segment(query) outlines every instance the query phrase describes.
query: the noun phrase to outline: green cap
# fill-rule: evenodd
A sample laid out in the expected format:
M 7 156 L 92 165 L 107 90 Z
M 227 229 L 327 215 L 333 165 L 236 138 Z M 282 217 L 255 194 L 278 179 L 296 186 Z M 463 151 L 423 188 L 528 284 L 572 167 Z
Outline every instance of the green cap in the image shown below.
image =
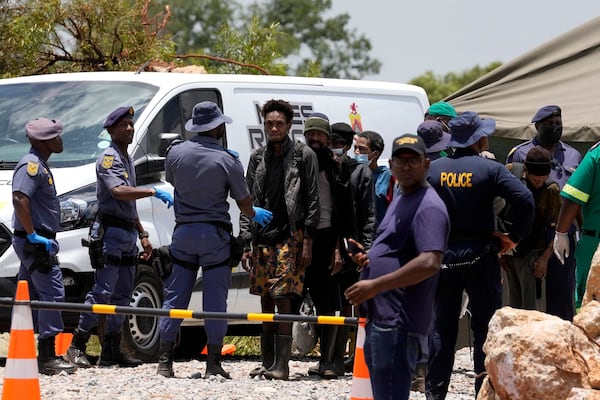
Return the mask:
M 332 133 L 330 123 L 328 118 L 325 114 L 319 113 L 313 113 L 306 119 L 304 127 L 304 134 L 308 131 L 313 130 L 320 131 L 327 134 L 330 138 Z
M 447 116 L 453 118 L 455 118 L 457 115 L 455 108 L 451 104 L 446 102 L 442 101 L 435 103 L 430 106 L 427 112 L 430 116 Z

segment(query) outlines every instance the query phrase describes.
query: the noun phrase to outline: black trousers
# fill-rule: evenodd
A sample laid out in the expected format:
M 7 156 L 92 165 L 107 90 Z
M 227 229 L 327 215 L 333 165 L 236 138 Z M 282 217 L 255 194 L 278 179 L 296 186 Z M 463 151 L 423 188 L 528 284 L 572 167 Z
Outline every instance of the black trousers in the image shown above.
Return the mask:
M 306 270 L 304 290 L 304 294 L 309 293 L 317 310 L 317 315 L 334 315 L 335 311 L 342 310 L 342 302 L 343 294 L 339 285 L 337 277 L 331 276 L 332 261 L 334 250 L 337 240 L 336 235 L 333 228 L 325 228 L 317 230 L 313 240 L 312 257 L 312 261 Z

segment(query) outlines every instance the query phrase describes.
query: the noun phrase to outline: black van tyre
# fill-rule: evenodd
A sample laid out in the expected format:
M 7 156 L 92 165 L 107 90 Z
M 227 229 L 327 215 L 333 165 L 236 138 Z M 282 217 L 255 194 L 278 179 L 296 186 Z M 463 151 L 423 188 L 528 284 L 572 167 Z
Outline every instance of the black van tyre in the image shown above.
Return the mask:
M 155 317 L 128 315 L 123 326 L 121 347 L 127 353 L 146 362 L 156 362 L 159 356 L 159 346 L 160 342 L 159 331 L 159 318 Z M 143 307 L 160 309 L 162 307 L 163 295 L 163 288 L 161 280 L 154 271 L 152 267 L 145 265 L 138 265 L 136 273 L 134 287 L 132 292 L 130 306 L 135 307 Z

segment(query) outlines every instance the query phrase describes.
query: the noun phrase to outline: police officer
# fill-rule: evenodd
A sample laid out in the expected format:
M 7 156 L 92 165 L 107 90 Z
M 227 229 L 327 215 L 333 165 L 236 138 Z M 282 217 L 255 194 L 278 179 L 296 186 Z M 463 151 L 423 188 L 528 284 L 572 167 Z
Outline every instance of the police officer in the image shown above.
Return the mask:
M 139 238 L 143 251 L 142 258 L 147 259 L 151 256 L 152 246 L 138 216 L 136 206 L 136 199 L 155 196 L 170 207 L 173 202 L 171 194 L 158 188 L 136 188 L 136 180 L 135 167 L 127 151 L 128 145 L 132 143 L 134 132 L 134 111 L 131 106 L 119 107 L 109 114 L 104 125 L 111 137 L 111 144 L 99 157 L 96 163 L 98 210 L 96 220 L 91 229 L 91 237 L 102 240 L 103 261 L 95 271 L 95 284 L 86 297 L 85 304 L 111 304 L 125 306 L 129 304 L 134 281 L 138 250 L 136 243 Z M 121 328 L 126 315 L 106 315 L 101 355 L 97 363 L 102 366 L 134 367 L 140 365 L 141 361 L 127 356 L 120 350 Z M 82 313 L 67 355 L 70 361 L 81 367 L 91 367 L 84 351 L 91 331 L 99 322 L 99 315 L 94 313 Z
M 63 144 L 61 136 L 63 125 L 60 121 L 38 118 L 27 123 L 25 128 L 31 147 L 30 152 L 23 157 L 15 167 L 12 184 L 14 212 L 13 219 L 14 234 L 12 244 L 21 263 L 17 279 L 28 281 L 33 298 L 49 302 L 64 301 L 65 294 L 62 278 L 62 273 L 57 259 L 58 245 L 55 239 L 60 221 L 60 209 L 53 176 L 47 163 L 51 154 L 63 152 Z M 64 326 L 60 310 L 41 310 L 34 314 L 38 333 L 38 366 L 41 373 L 51 375 L 62 372 L 73 373 L 77 367 L 55 356 L 55 336 L 63 330 Z
M 435 302 L 434 328 L 431 338 L 429 369 L 426 380 L 426 396 L 428 400 L 445 399 L 452 370 L 463 289 L 470 297 L 471 325 L 474 335 L 474 370 L 477 375 L 475 386 L 477 392 L 483 379 L 485 353 L 482 348 L 487 334 L 488 323 L 495 311 L 501 307 L 502 299 L 501 277 L 498 253 L 504 253 L 515 247 L 518 242 L 528 234 L 534 215 L 534 203 L 532 193 L 501 164 L 478 155 L 489 148 L 488 138 L 495 130 L 495 121 L 490 119 L 483 120 L 475 112 L 464 112 L 449 122 L 451 140 L 448 145 L 457 148 L 452 156 L 441 158 L 431 163 L 428 179 L 446 205 L 450 216 L 451 228 L 447 251 L 444 256 Z M 496 195 L 505 198 L 514 211 L 511 231 L 506 234 L 494 233 L 495 221 L 493 202 Z
M 549 151 L 552 156 L 550 178 L 557 183 L 562 190 L 568 179 L 578 166 L 582 159 L 581 155 L 577 150 L 560 140 L 562 136 L 562 116 L 560 107 L 555 105 L 548 105 L 542 107 L 536 112 L 531 121 L 535 126 L 537 134 L 534 138 L 515 147 L 510 151 L 507 157 L 507 163 L 518 162 L 523 163 L 529 150 L 538 144 Z M 564 267 L 555 256 L 550 257 L 545 281 L 547 296 L 546 312 L 560 317 L 567 320 L 572 320 L 575 313 L 573 297 L 575 292 L 576 280 L 575 274 L 576 264 L 575 250 L 576 242 L 575 232 L 577 228 L 572 223 L 567 230 L 570 250 L 564 261 Z M 571 301 L 552 301 L 552 299 L 571 299 Z M 578 307 L 582 298 L 578 298 Z
M 186 130 L 199 134 L 187 141 L 174 144 L 168 151 L 165 164 L 166 178 L 175 188 L 175 210 L 176 224 L 170 249 L 173 262 L 172 272 L 165 282 L 163 309 L 186 309 L 189 303 L 199 267 L 202 266 L 203 290 L 203 311 L 208 312 L 226 312 L 228 291 L 231 283 L 231 271 L 230 264 L 232 232 L 227 200 L 229 193 L 244 214 L 263 226 L 270 222 L 272 215 L 268 210 L 253 206 L 240 160 L 234 151 L 224 149 L 219 142 L 225 132 L 225 123 L 231 123 L 233 119 L 223 114 L 216 103 L 205 101 L 194 105 L 192 117 L 185 124 Z M 217 374 L 230 380 L 230 376 L 220 365 L 222 344 L 227 328 L 227 320 L 205 320 L 208 353 L 205 378 Z M 167 377 L 173 377 L 173 349 L 181 319 L 161 318 L 160 323 L 160 354 L 157 374 Z

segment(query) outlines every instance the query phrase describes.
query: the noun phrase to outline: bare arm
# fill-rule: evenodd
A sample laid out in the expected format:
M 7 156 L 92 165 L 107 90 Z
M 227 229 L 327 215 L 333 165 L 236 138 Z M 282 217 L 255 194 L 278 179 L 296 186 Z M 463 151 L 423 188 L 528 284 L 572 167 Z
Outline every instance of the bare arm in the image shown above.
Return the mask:
M 248 196 L 243 199 L 239 200 L 235 200 L 241 212 L 246 216 L 250 218 L 252 218 L 255 216 L 255 212 L 252 207 L 253 203 L 252 198 L 251 196 Z
M 18 191 L 13 193 L 13 205 L 15 212 L 16 217 L 23 226 L 27 234 L 34 233 L 34 228 L 33 223 L 31 215 L 30 202 L 29 197 L 23 193 Z
M 111 189 L 111 195 L 117 200 L 124 201 L 128 201 L 135 200 L 147 197 L 151 197 L 155 195 L 155 190 L 150 188 L 141 188 L 133 187 L 125 185 L 121 185 Z
M 573 222 L 578 216 L 580 212 L 580 206 L 576 203 L 568 199 L 562 198 L 562 204 L 560 210 L 557 224 L 556 231 L 563 233 L 569 230 L 570 226 Z
M 397 270 L 381 276 L 374 279 L 358 281 L 345 291 L 345 297 L 354 305 L 359 304 L 375 296 L 380 293 L 388 290 L 410 286 L 417 284 L 423 281 L 438 272 L 440 268 L 442 257 L 442 252 L 425 252 L 420 254 L 409 262 Z

